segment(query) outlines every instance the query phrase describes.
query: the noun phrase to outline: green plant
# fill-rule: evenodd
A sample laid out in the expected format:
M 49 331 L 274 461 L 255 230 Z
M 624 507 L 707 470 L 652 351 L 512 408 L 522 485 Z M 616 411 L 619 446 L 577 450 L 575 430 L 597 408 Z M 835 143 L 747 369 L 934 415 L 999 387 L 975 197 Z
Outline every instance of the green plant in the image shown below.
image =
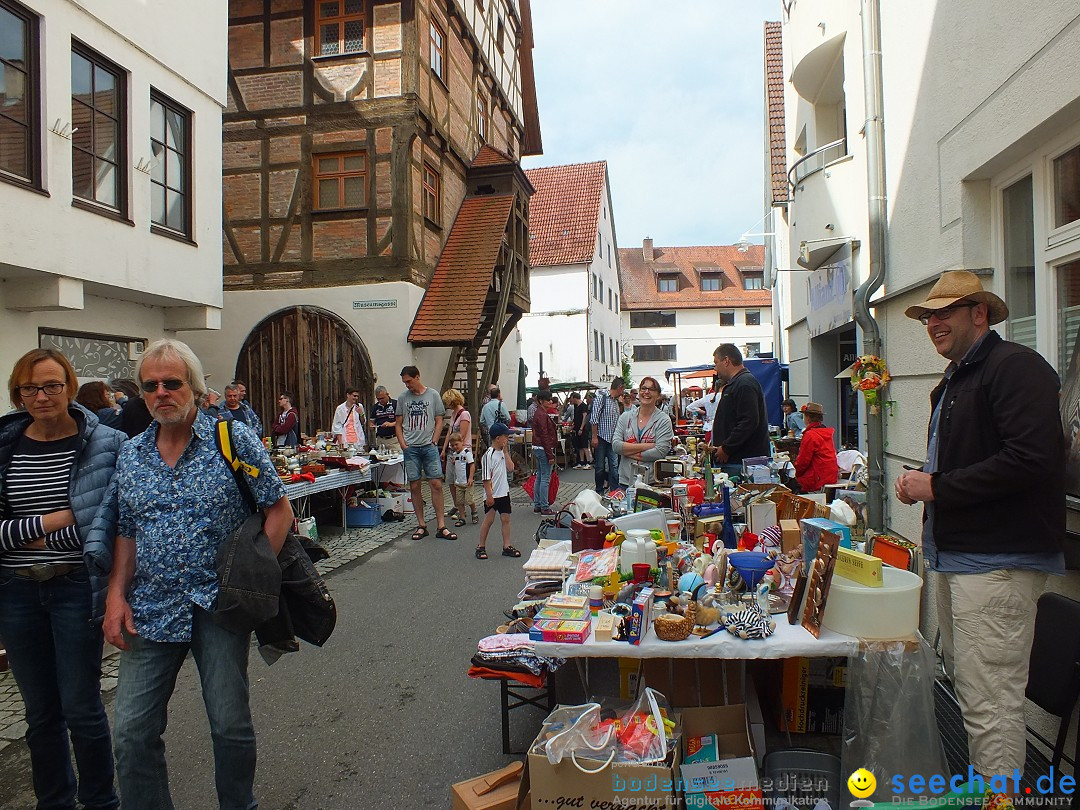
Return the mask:
M 621 373 L 627 388 L 632 387 L 631 363 L 629 355 L 624 353 L 621 359 Z

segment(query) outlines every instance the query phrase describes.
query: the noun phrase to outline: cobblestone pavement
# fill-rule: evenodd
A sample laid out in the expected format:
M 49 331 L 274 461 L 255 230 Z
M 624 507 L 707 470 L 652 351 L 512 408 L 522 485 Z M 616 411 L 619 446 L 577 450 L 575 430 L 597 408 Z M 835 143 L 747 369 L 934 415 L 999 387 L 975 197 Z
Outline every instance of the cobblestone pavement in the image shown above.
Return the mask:
M 316 565 L 320 573 L 329 576 L 335 569 L 352 562 L 397 539 L 410 535 L 417 525 L 416 515 L 409 513 L 404 520 L 383 522 L 374 528 L 337 529 L 331 528 L 320 535 L 320 543 L 330 552 L 330 557 Z M 13 675 L 8 671 L 0 673 L 0 751 L 10 743 L 22 739 L 26 730 L 23 704 Z M 115 688 L 119 661 L 119 650 L 107 646 L 103 662 L 102 691 L 106 694 Z M 566 503 L 588 484 L 562 481 L 559 490 L 559 503 Z M 530 508 L 531 500 L 521 487 L 514 487 L 511 494 L 513 506 Z M 434 510 L 429 504 L 425 511 L 427 519 L 434 525 Z M 447 510 L 453 505 L 448 492 L 446 496 Z M 482 490 L 477 495 L 482 508 Z

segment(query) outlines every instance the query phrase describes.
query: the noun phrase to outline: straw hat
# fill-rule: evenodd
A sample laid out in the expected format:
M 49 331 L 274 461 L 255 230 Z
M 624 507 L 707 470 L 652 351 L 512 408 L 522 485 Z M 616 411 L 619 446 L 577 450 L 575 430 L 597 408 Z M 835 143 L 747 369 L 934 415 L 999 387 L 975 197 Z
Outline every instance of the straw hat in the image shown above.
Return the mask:
M 1004 301 L 992 292 L 984 290 L 979 279 L 974 273 L 964 270 L 945 271 L 931 290 L 927 300 L 907 308 L 904 313 L 909 318 L 918 319 L 926 312 L 947 307 L 960 301 L 969 301 L 988 304 L 988 319 L 990 324 L 995 324 L 1005 320 L 1008 316 L 1008 309 Z
M 821 404 L 813 402 L 807 402 L 805 406 L 801 409 L 803 413 L 813 415 L 824 416 L 824 410 Z

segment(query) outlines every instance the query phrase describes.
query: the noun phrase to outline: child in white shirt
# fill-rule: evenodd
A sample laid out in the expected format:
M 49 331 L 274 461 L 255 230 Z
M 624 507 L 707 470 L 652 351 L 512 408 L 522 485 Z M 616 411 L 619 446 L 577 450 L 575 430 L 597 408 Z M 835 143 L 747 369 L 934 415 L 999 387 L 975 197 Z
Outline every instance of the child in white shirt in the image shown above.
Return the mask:
M 510 523 L 511 507 L 508 476 L 515 468 L 511 458 L 508 443 L 509 429 L 499 421 L 491 424 L 490 433 L 492 444 L 485 452 L 481 461 L 483 483 L 485 495 L 485 516 L 480 531 L 479 543 L 475 550 L 475 558 L 483 560 L 488 559 L 486 544 L 488 534 L 495 521 L 496 512 L 500 515 L 503 545 L 502 554 L 509 557 L 520 557 L 521 553 L 510 544 Z
M 472 521 L 475 525 L 478 521 L 478 511 L 474 495 L 473 484 L 475 465 L 471 448 L 465 447 L 463 438 L 460 433 L 454 432 L 449 436 L 448 440 L 451 451 L 447 458 L 447 466 L 453 464 L 455 473 L 452 494 L 456 514 L 455 526 L 465 526 L 466 506 L 471 510 Z

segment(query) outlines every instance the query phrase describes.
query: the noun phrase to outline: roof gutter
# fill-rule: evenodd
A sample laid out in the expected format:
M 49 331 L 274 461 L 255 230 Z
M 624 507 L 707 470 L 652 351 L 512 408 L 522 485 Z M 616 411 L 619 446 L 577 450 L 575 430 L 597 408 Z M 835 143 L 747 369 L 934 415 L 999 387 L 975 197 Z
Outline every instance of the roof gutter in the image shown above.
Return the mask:
M 855 319 L 863 334 L 863 354 L 883 356 L 883 345 L 880 328 L 870 310 L 870 299 L 884 281 L 886 270 L 887 208 L 884 138 L 880 0 L 862 0 L 861 5 L 864 93 L 866 116 L 864 127 L 867 153 L 868 233 L 869 276 L 856 292 L 854 301 Z M 880 408 L 876 414 L 867 407 L 868 511 L 868 529 L 880 530 L 884 529 L 884 418 Z

